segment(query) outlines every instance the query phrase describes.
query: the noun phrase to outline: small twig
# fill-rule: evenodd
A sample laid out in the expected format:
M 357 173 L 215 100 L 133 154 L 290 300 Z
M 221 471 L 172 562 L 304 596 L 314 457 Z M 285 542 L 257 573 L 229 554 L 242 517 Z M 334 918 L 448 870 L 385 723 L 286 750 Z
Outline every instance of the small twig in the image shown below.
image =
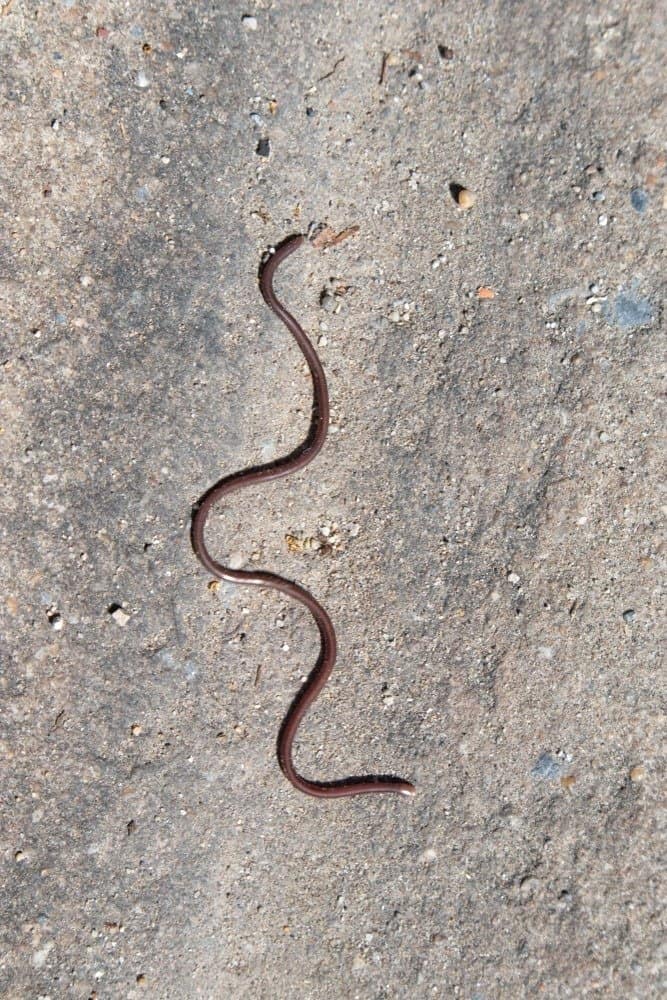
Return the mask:
M 389 52 L 384 52 L 382 57 L 381 70 L 379 78 L 379 84 L 382 85 L 385 79 L 386 73 L 387 64 L 389 56 Z
M 337 235 L 331 227 L 324 225 L 311 240 L 312 245 L 317 249 L 321 249 L 337 245 L 346 239 L 355 235 L 359 232 L 359 225 L 354 225 L 341 231 Z
M 344 55 L 335 62 L 333 67 L 330 72 L 319 78 L 318 78 L 317 82 L 321 82 L 329 78 L 333 75 L 340 64 L 346 59 Z
M 55 732 L 59 728 L 61 727 L 65 713 L 64 709 L 58 713 L 52 726 L 50 730 L 51 733 Z M 10 1 L 13 2 L 13 0 Z
M 16 0 L 7 0 L 7 2 L 2 5 L 2 16 L 5 16 L 10 13 L 12 7 L 15 1 Z

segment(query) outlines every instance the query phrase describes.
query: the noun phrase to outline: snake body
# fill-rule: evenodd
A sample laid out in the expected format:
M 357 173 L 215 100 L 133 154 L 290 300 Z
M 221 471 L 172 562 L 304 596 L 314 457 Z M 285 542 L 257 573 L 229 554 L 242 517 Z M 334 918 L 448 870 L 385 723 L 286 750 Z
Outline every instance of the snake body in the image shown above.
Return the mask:
M 336 657 L 336 636 L 330 617 L 316 599 L 302 586 L 271 572 L 227 568 L 212 557 L 205 543 L 205 525 L 212 507 L 224 498 L 244 487 L 265 483 L 290 474 L 303 468 L 315 458 L 325 442 L 329 421 L 329 404 L 326 378 L 319 357 L 304 330 L 278 299 L 273 289 L 273 277 L 280 264 L 308 240 L 305 235 L 294 235 L 281 244 L 260 269 L 259 287 L 265 302 L 290 331 L 306 360 L 311 373 L 314 391 L 313 410 L 310 433 L 299 449 L 288 456 L 270 464 L 246 470 L 220 480 L 205 493 L 194 510 L 191 528 L 192 545 L 195 553 L 207 571 L 217 579 L 240 584 L 253 585 L 278 591 L 304 605 L 311 613 L 318 627 L 321 640 L 321 652 L 314 668 L 293 702 L 281 727 L 278 739 L 278 758 L 283 773 L 296 789 L 314 797 L 330 798 L 370 793 L 396 793 L 413 796 L 415 789 L 411 783 L 391 776 L 367 776 L 320 782 L 308 780 L 298 773 L 293 763 L 293 743 L 303 716 L 322 690 L 334 666 Z

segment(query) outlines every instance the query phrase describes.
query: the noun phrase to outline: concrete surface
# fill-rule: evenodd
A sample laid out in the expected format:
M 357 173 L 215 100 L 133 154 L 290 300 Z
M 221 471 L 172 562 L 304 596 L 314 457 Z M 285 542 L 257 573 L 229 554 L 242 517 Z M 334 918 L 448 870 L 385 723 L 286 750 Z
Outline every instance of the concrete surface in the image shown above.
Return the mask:
M 10 998 L 511 998 L 653 998 L 665 995 L 660 899 L 661 547 L 659 400 L 665 200 L 663 22 L 658 2 L 354 2 L 141 3 L 8 0 L 2 13 L 1 295 L 2 446 L 1 995 Z M 264 249 L 313 221 L 360 232 L 324 254 L 305 249 L 280 275 L 280 293 L 317 339 L 330 381 L 334 428 L 318 464 L 215 515 L 210 536 L 214 552 L 286 573 L 313 589 L 334 617 L 341 648 L 337 672 L 300 733 L 298 765 L 313 778 L 388 770 L 417 782 L 418 797 L 319 802 L 298 794 L 284 781 L 274 757 L 277 728 L 318 647 L 306 613 L 268 593 L 209 585 L 187 541 L 190 506 L 218 476 L 289 451 L 306 433 L 310 389 L 294 344 L 259 299 L 255 274 Z M 466 212 L 451 197 L 458 183 L 477 196 Z M 327 548 L 300 545 L 329 531 Z

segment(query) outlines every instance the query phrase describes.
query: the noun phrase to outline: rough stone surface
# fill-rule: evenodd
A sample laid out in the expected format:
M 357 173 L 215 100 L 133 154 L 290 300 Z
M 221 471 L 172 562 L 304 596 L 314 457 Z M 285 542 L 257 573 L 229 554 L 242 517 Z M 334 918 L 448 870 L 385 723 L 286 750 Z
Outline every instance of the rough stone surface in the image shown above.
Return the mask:
M 657 998 L 665 995 L 659 884 L 661 541 L 659 407 L 665 193 L 663 73 L 664 23 L 658 2 L 358 2 L 347 0 L 176 4 L 8 0 L 0 18 L 2 117 L 0 264 L 2 505 L 0 728 L 0 995 L 11 998 L 466 998 Z M 188 546 L 190 506 L 218 476 L 290 451 L 306 433 L 310 400 L 303 361 L 256 291 L 257 268 L 264 249 L 313 221 L 360 232 L 327 251 L 302 250 L 281 271 L 278 290 L 320 344 L 333 402 L 333 432 L 316 465 L 214 514 L 209 535 L 214 552 L 285 573 L 309 586 L 330 611 L 341 640 L 338 669 L 299 734 L 301 770 L 321 779 L 380 770 L 413 779 L 419 795 L 319 802 L 287 785 L 274 759 L 276 732 L 291 698 L 317 656 L 317 636 L 305 612 L 270 593 L 210 584 Z M 462 212 L 452 192 L 463 186 L 475 192 L 475 206 Z M 119 629 L 110 608 L 130 616 Z

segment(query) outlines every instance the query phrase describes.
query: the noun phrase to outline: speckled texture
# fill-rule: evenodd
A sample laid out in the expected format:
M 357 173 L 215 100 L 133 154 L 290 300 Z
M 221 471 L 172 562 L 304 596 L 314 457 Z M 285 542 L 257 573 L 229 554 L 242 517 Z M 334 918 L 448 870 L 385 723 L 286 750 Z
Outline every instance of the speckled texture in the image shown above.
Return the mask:
M 1 494 L 0 994 L 12 998 L 428 998 L 657 998 L 665 995 L 664 930 L 659 909 L 661 684 L 660 380 L 662 375 L 665 187 L 662 53 L 667 42 L 658 3 L 366 3 L 329 0 L 203 4 L 9 2 L 0 18 L 3 153 L 0 162 Z M 299 795 L 283 780 L 275 758 L 276 729 L 318 651 L 307 613 L 271 594 L 209 584 L 188 547 L 190 506 L 218 476 L 286 452 L 305 435 L 310 391 L 298 352 L 257 293 L 257 267 L 265 247 L 315 221 L 360 232 L 324 254 L 307 249 L 284 266 L 278 289 L 317 341 L 330 381 L 334 427 L 324 452 L 303 474 L 248 495 L 211 519 L 213 551 L 293 576 L 323 600 L 339 631 L 340 665 L 301 731 L 297 764 L 313 778 L 389 770 L 417 782 L 418 797 L 321 802 Z M 330 548 L 290 551 L 285 536 L 321 538 L 323 528 L 336 536 Z M 462 211 L 451 196 L 459 184 L 475 192 L 475 205 Z

